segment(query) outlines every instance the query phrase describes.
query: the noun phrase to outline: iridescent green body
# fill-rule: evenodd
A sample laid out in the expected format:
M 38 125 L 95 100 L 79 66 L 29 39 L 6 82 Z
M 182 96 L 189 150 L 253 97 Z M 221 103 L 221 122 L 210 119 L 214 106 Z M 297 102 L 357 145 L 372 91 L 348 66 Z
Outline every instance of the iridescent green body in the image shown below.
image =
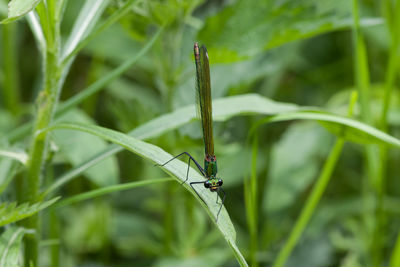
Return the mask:
M 205 46 L 199 48 L 197 43 L 194 44 L 194 52 L 196 68 L 196 79 L 197 99 L 202 125 L 204 145 L 205 147 L 204 172 L 207 179 L 204 185 L 212 191 L 217 191 L 220 186 L 222 186 L 222 180 L 217 177 L 217 162 L 216 157 L 214 154 L 213 131 L 212 124 L 212 104 L 210 80 L 210 76 L 208 55 Z

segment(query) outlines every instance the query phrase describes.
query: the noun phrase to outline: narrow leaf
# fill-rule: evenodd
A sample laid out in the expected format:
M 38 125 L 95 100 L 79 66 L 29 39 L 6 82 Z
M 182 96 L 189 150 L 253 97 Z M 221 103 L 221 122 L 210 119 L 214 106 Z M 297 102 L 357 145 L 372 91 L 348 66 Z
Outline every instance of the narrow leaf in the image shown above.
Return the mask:
M 108 4 L 108 0 L 87 0 L 84 5 L 80 12 L 78 17 L 75 22 L 74 26 L 67 40 L 64 48 L 63 57 L 64 57 L 72 52 L 81 40 L 85 38 L 90 32 Z
M 336 134 L 342 136 L 344 133 L 346 137 L 361 135 L 366 138 L 361 139 L 366 142 L 373 142 L 384 143 L 396 146 L 400 145 L 400 140 L 370 126 L 352 119 L 344 118 L 330 113 L 317 112 L 318 109 L 314 107 L 303 107 L 293 104 L 276 102 L 256 94 L 248 94 L 229 97 L 213 100 L 213 112 L 214 120 L 219 121 L 224 121 L 233 116 L 246 115 L 277 115 L 275 116 L 270 116 L 261 121 L 260 124 L 276 121 L 283 121 L 300 119 L 305 120 L 315 120 L 320 122 L 324 122 L 323 126 L 329 126 L 331 130 L 338 129 Z M 190 105 L 161 116 L 150 121 L 138 127 L 128 134 L 139 139 L 143 139 L 154 138 L 196 119 L 196 114 L 194 105 Z M 59 188 L 79 175 L 88 168 L 96 164 L 102 160 L 123 150 L 122 148 L 115 145 L 110 146 L 57 179 L 55 183 L 46 190 L 46 194 Z
M 157 164 L 162 164 L 170 160 L 173 156 L 156 146 L 144 142 L 125 134 L 105 128 L 97 126 L 72 123 L 60 123 L 49 127 L 45 131 L 64 128 L 86 132 L 105 139 L 119 145 L 136 154 Z M 236 237 L 236 233 L 225 207 L 223 206 L 216 223 L 216 216 L 221 205 L 215 202 L 216 196 L 202 185 L 195 186 L 197 192 L 201 198 L 201 200 L 191 188 L 189 183 L 193 182 L 204 181 L 204 177 L 194 170 L 195 169 L 190 168 L 190 174 L 187 181 L 183 185 L 197 198 L 200 203 L 206 210 L 232 249 L 237 259 L 242 266 L 248 266 L 245 260 L 235 243 Z M 175 177 L 178 182 L 181 183 L 186 180 L 187 168 L 188 168 L 187 164 L 179 160 L 175 160 L 162 167 L 165 171 Z

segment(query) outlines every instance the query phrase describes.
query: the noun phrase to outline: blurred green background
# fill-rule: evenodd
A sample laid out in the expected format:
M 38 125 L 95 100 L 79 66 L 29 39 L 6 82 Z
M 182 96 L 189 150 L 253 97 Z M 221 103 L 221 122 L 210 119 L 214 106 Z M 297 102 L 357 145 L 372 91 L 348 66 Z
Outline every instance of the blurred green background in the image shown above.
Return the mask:
M 126 133 L 153 119 L 193 103 L 195 99 L 195 69 L 192 52 L 194 41 L 207 46 L 211 67 L 212 94 L 214 99 L 243 94 L 256 93 L 270 99 L 306 107 L 317 107 L 346 117 L 351 93 L 360 89 L 360 66 L 366 66 L 369 74 L 363 76 L 370 91 L 367 96 L 369 118 L 365 119 L 362 105 L 355 105 L 353 118 L 375 126 L 399 138 L 399 97 L 396 85 L 398 54 L 397 0 L 358 0 L 360 30 L 358 35 L 354 32 L 353 0 L 266 0 L 256 1 L 144 0 L 136 2 L 125 16 L 100 33 L 78 54 L 65 80 L 60 99 L 66 101 L 109 73 L 140 51 L 157 31 L 163 27 L 161 34 L 147 53 L 117 79 L 57 119 L 99 125 Z M 44 239 L 39 256 L 44 266 L 94 266 L 238 266 L 231 250 L 211 220 L 191 194 L 176 182 L 168 182 L 114 193 L 57 209 L 54 213 L 44 212 L 42 218 Z M 337 138 L 334 134 L 315 121 L 293 121 L 261 125 L 250 136 L 250 130 L 264 115 L 237 116 L 214 123 L 215 150 L 227 197 L 225 205 L 237 232 L 237 244 L 251 266 L 271 266 L 287 239 Z M 356 136 L 345 143 L 326 190 L 310 221 L 285 266 L 344 266 L 389 266 L 396 256 L 395 244 L 399 232 L 400 154 L 398 149 L 388 149 L 386 160 L 381 160 L 378 147 L 372 146 L 376 161 L 371 162 L 366 149 L 369 145 L 356 143 Z M 8 134 L 35 117 L 36 101 L 42 86 L 42 59 L 28 22 L 23 18 L 16 22 L 1 25 L 0 118 L 0 145 L 28 150 L 30 134 L 11 140 Z M 98 163 L 64 186 L 55 194 L 67 197 L 105 186 L 168 176 L 150 163 L 125 150 Z M 50 158 L 44 171 L 44 185 L 48 179 L 56 179 L 107 147 L 107 141 L 81 132 L 58 130 L 51 133 Z M 187 151 L 202 163 L 203 147 L 199 121 L 196 120 L 147 141 L 175 155 Z M 252 237 L 246 207 L 244 185 L 252 174 L 257 178 L 257 235 Z M 61 25 L 62 42 L 66 43 L 85 1 L 67 1 Z M 98 23 L 108 18 L 122 6 L 125 1 L 111 0 L 105 4 Z M 381 128 L 381 113 L 388 84 L 391 89 L 387 125 Z M 357 36 L 362 36 L 368 62 L 360 62 L 360 49 Z M 384 168 L 384 183 L 376 185 L 374 169 Z M 5 0 L 0 5 L 1 18 L 8 16 Z M 2 200 L 13 199 L 13 189 L 2 195 Z M 59 247 L 58 260 L 50 256 L 53 247 Z M 388 77 L 389 64 L 395 64 L 393 78 Z M 362 103 L 364 95 L 361 90 L 358 96 Z

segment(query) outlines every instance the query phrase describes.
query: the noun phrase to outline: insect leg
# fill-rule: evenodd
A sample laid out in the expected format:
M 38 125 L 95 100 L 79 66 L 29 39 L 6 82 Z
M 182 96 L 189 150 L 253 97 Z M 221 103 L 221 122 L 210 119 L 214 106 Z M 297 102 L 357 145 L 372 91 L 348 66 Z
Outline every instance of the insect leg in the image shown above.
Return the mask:
M 218 192 L 221 191 L 223 195 L 222 197 L 222 201 L 218 212 L 217 214 L 216 223 L 218 220 L 219 214 L 221 210 L 225 200 L 226 196 L 225 191 L 220 187 L 217 192 L 217 196 L 218 194 Z
M 205 201 L 203 199 L 198 193 L 193 186 L 193 184 L 204 184 L 205 181 L 200 181 L 202 182 L 191 182 L 190 185 L 197 195 L 203 202 L 203 203 L 207 205 Z
M 201 167 L 197 161 L 193 159 L 193 157 L 188 154 L 189 156 L 188 165 L 186 179 L 180 184 L 182 185 L 186 182 L 187 182 L 189 175 L 190 166 L 190 162 L 193 161 L 195 163 L 199 170 L 202 174 L 203 176 L 205 175 L 204 172 L 203 168 Z M 203 181 L 202 183 L 204 183 Z
M 164 166 L 173 160 L 183 155 L 187 155 L 189 157 L 188 164 L 186 179 L 181 183 L 181 185 L 185 183 L 188 179 L 189 172 L 190 168 L 190 162 L 193 161 L 198 169 L 204 177 L 205 175 L 204 171 L 203 169 L 197 161 L 187 152 L 183 152 L 169 160 L 163 164 L 155 164 L 155 166 Z

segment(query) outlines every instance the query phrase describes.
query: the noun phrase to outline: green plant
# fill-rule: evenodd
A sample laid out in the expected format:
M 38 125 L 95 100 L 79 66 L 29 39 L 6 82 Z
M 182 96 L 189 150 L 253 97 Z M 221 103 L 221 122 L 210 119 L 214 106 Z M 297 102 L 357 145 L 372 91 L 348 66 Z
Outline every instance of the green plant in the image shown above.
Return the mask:
M 378 266 L 398 263 L 400 243 L 396 227 L 398 196 L 396 174 L 400 143 L 398 136 L 398 93 L 395 89 L 399 58 L 399 22 L 396 15 L 400 5 L 397 0 L 386 0 L 379 4 L 356 1 L 311 0 L 291 1 L 234 1 L 220 5 L 213 1 L 148 1 L 138 0 L 116 1 L 12 0 L 6 10 L 5 1 L 0 2 L 2 50 L 0 81 L 0 192 L 2 196 L 0 225 L 4 227 L 0 244 L 0 266 L 20 266 L 19 255 L 24 250 L 24 266 L 71 266 L 89 263 L 154 265 L 219 266 L 231 263 L 240 265 L 309 266 Z M 198 191 L 205 204 L 188 184 L 180 185 L 186 178 L 187 164 L 178 159 L 161 168 L 152 165 L 167 162 L 175 153 L 183 151 L 199 154 L 202 149 L 194 101 L 194 64 L 190 56 L 194 40 L 207 45 L 212 66 L 213 113 L 220 174 L 227 189 L 227 200 L 216 223 L 215 218 L 219 208 L 212 193 L 203 188 Z M 40 60 L 36 60 L 27 32 L 31 32 L 38 48 Z M 194 169 L 190 169 L 189 182 L 203 179 Z M 359 104 L 355 99 L 353 90 L 358 90 Z M 167 179 L 160 169 L 172 177 Z M 337 141 L 331 147 L 332 137 Z

